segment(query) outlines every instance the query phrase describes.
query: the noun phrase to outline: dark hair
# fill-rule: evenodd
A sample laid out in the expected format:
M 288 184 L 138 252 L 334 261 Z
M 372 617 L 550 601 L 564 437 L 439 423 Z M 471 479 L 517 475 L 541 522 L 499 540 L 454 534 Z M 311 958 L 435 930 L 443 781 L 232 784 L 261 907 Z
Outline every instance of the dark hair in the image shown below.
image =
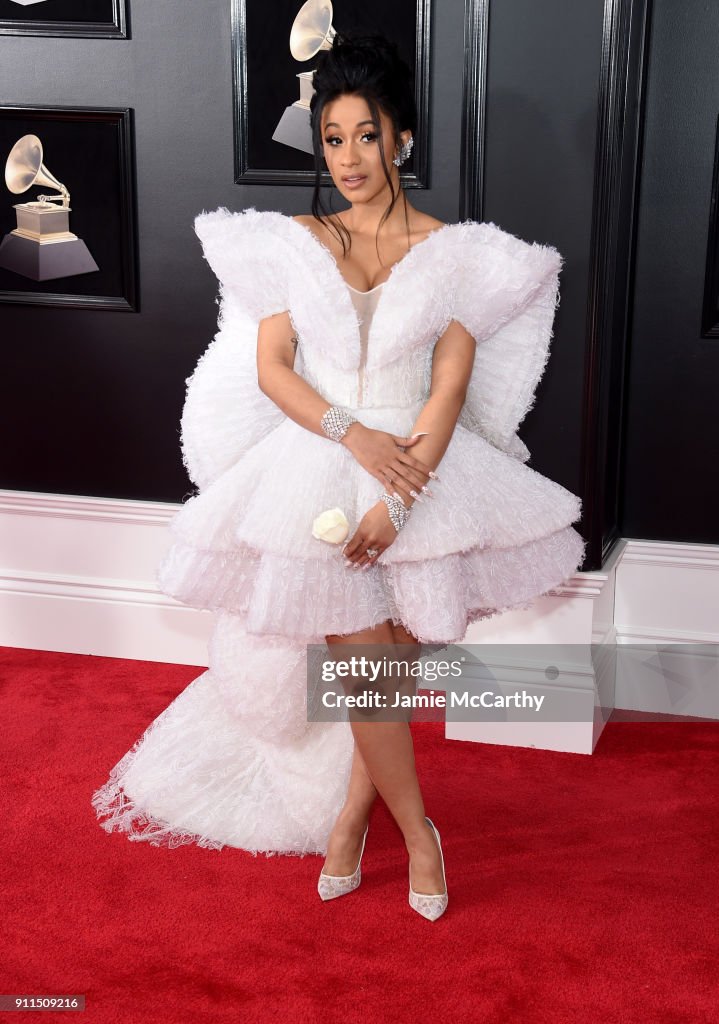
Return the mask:
M 378 142 L 383 169 L 393 197 L 379 224 L 378 230 L 389 215 L 395 204 L 399 193 L 395 193 L 385 158 L 380 113 L 380 108 L 392 122 L 394 142 L 400 146 L 400 132 L 409 129 L 414 137 L 416 131 L 417 115 L 412 75 L 409 67 L 399 54 L 396 44 L 378 34 L 366 35 L 338 32 L 334 37 L 331 49 L 318 52 L 313 80 L 314 92 L 310 101 L 310 115 L 315 163 L 314 189 L 311 206 L 313 216 L 319 220 L 321 214 L 329 215 L 335 212 L 324 207 L 320 192 L 323 152 L 323 143 L 321 130 L 323 110 L 328 103 L 343 95 L 356 93 L 366 100 L 372 117 L 378 125 Z M 351 237 L 338 218 L 338 230 L 344 234 L 351 246 Z M 340 240 L 346 253 L 344 238 L 340 233 Z

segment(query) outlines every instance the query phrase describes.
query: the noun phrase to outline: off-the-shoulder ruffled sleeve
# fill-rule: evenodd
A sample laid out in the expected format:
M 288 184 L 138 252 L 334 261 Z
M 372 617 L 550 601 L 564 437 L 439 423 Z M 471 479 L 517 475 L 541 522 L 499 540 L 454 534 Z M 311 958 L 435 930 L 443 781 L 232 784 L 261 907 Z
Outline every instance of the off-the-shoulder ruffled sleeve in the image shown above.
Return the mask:
M 526 242 L 491 223 L 464 224 L 456 256 L 454 318 L 461 322 L 477 341 L 474 366 L 460 422 L 484 436 L 499 448 L 523 461 L 529 459 L 529 451 L 515 432 L 534 403 L 536 388 L 546 366 L 559 294 L 559 279 L 563 258 L 553 246 Z
M 197 215 L 194 222 L 195 231 L 201 241 L 205 258 L 220 282 L 221 299 L 217 333 L 186 381 L 186 394 L 181 421 L 181 450 L 183 463 L 190 479 L 203 492 L 251 447 L 283 421 L 284 413 L 258 387 L 256 366 L 257 324 L 260 319 L 288 309 L 288 282 L 293 260 L 293 250 L 287 227 L 288 219 L 279 213 L 254 210 L 231 212 L 224 207 Z
M 222 299 L 226 305 L 241 310 L 255 321 L 288 309 L 288 287 L 287 272 L 291 259 L 291 249 L 286 226 L 287 218 L 279 213 L 249 209 L 236 212 L 221 207 L 213 211 L 199 213 L 194 220 L 194 229 L 202 244 L 204 257 L 220 282 Z

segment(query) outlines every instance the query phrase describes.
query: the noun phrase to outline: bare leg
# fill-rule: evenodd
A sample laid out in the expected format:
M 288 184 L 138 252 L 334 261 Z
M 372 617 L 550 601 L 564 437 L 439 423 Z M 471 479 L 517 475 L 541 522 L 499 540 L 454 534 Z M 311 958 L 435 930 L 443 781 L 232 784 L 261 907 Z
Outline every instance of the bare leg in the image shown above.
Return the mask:
M 355 870 L 360 854 L 363 834 L 368 822 L 369 812 L 377 794 L 377 790 L 369 776 L 360 751 L 355 742 L 350 778 L 345 803 L 336 821 L 328 840 L 327 855 L 322 869 L 326 874 L 343 876 L 351 874 Z
M 425 811 L 415 767 L 413 741 L 407 721 L 352 721 L 351 723 L 356 749 L 361 755 L 363 768 L 374 788 L 378 791 L 401 830 L 410 859 L 412 889 L 420 893 L 436 894 L 444 891 L 440 855 L 433 833 L 425 821 Z M 350 874 L 356 866 L 368 810 L 369 790 L 358 782 L 350 806 L 346 804 L 330 837 L 332 844 L 332 860 L 328 859 L 324 870 L 329 874 Z M 355 643 L 363 644 L 416 645 L 418 641 L 404 630 L 388 622 L 377 627 L 348 636 L 326 636 L 327 645 Z M 412 655 L 409 650 L 404 656 L 409 661 Z M 333 870 L 339 863 L 343 870 Z

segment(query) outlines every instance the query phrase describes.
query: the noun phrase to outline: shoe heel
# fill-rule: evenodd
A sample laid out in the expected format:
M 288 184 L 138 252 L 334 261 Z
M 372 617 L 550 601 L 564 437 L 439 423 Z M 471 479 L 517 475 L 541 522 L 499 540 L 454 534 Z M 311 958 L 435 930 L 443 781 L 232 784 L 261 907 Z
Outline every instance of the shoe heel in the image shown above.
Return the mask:
M 428 920 L 433 921 L 439 918 L 447 909 L 448 899 L 443 853 L 441 843 L 440 835 L 431 819 L 425 815 L 425 819 L 432 829 L 439 847 L 444 885 L 444 892 L 440 894 L 423 894 L 414 892 L 410 882 L 409 893 L 409 904 L 415 911 Z
M 364 833 L 358 864 L 354 872 L 347 876 L 332 876 L 321 872 L 317 885 L 318 893 L 324 902 L 352 892 L 361 884 L 361 863 L 368 831 L 368 825 Z

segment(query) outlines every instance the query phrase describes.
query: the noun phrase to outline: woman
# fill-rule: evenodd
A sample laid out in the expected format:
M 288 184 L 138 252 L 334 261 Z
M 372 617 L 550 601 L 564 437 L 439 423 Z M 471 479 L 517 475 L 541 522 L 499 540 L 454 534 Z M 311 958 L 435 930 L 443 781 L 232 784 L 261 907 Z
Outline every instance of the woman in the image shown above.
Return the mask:
M 399 168 L 411 151 L 416 124 L 411 75 L 393 47 L 380 37 L 339 37 L 317 59 L 311 110 L 317 172 L 312 216 L 219 210 L 196 218 L 196 230 L 221 285 L 220 333 L 190 380 L 183 420 L 183 460 L 200 493 L 184 505 L 171 524 L 176 541 L 159 571 L 161 588 L 183 602 L 222 613 L 210 646 L 210 668 L 154 722 L 92 799 L 106 829 L 121 828 L 132 838 L 280 852 L 325 852 L 317 890 L 325 901 L 358 887 L 371 806 L 379 793 L 401 830 L 408 856 L 410 906 L 430 921 L 442 915 L 448 902 L 440 837 L 422 802 L 408 722 L 351 719 L 350 729 L 304 720 L 298 655 L 308 643 L 325 641 L 332 652 L 364 645 L 392 645 L 409 663 L 420 654 L 420 643 L 461 641 L 469 621 L 523 606 L 571 576 L 582 560 L 585 544 L 572 526 L 582 507 L 576 496 L 522 464 L 530 455 L 516 434 L 547 358 L 562 258 L 552 247 L 527 244 L 489 223 L 448 225 L 413 208 L 400 186 Z M 308 526 L 339 505 L 353 525 L 341 554 Z M 321 158 L 348 207 L 340 213 L 320 212 L 318 182 Z

